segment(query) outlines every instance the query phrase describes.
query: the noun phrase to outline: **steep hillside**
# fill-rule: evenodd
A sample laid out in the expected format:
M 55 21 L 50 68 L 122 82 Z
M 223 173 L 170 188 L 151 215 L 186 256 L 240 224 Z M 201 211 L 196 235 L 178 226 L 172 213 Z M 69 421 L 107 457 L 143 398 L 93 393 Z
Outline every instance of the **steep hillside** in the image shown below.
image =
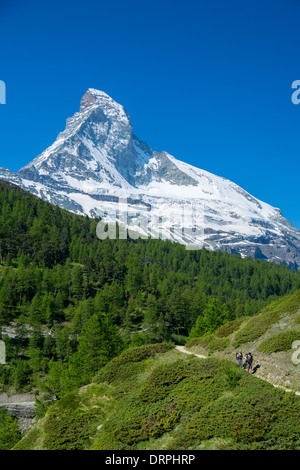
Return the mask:
M 192 352 L 235 361 L 235 351 L 242 351 L 243 355 L 250 351 L 254 357 L 255 375 L 270 382 L 275 385 L 288 390 L 292 390 L 300 393 L 300 370 L 299 359 L 297 351 L 300 351 L 300 289 L 294 293 L 271 303 L 260 312 L 253 317 L 226 323 L 211 334 L 207 334 L 189 341 L 186 346 L 188 350 Z
M 106 450 L 146 450 L 244 449 L 300 449 L 300 397 L 275 388 L 267 382 L 255 377 L 229 361 L 215 358 L 201 359 L 181 353 L 168 343 L 132 348 L 124 352 L 99 371 L 92 383 L 66 395 L 52 406 L 30 431 L 15 445 L 14 449 L 59 450 L 87 449 Z
M 281 306 L 281 296 L 300 288 L 300 271 L 290 271 L 288 267 L 249 258 L 245 259 L 220 251 L 212 252 L 205 249 L 188 251 L 181 245 L 161 240 L 99 240 L 96 235 L 96 220 L 73 214 L 52 205 L 4 181 L 0 187 L 0 312 L 1 338 L 6 344 L 6 364 L 0 364 L 0 391 L 8 393 L 36 392 L 43 398 L 37 409 L 44 414 L 50 400 L 56 398 L 57 402 L 21 442 L 21 446 L 43 448 L 83 448 L 89 443 L 92 448 L 103 448 L 108 445 L 114 448 L 171 448 L 232 446 L 244 448 L 247 444 L 246 429 L 241 429 L 242 440 L 227 430 L 233 426 L 232 417 L 228 416 L 227 427 L 219 428 L 218 414 L 224 403 L 239 422 L 250 420 L 250 430 L 255 426 L 251 416 L 236 415 L 235 400 L 244 400 L 245 389 L 237 384 L 253 387 L 254 397 L 262 403 L 256 422 L 266 423 L 252 446 L 293 448 L 299 444 L 293 434 L 285 435 L 280 429 L 284 414 L 289 421 L 289 407 L 297 414 L 294 403 L 276 394 L 270 410 L 260 393 L 274 388 L 265 383 L 255 388 L 258 382 L 229 362 L 212 359 L 202 362 L 170 348 L 170 342 L 183 344 L 203 314 L 206 328 L 215 330 L 228 321 L 240 323 L 242 314 L 253 315 L 275 299 Z M 203 420 L 208 406 L 216 406 L 215 421 L 209 434 L 197 434 L 189 427 L 189 420 Z M 4 428 L 16 438 L 15 423 L 3 415 Z M 277 419 L 269 425 L 269 411 Z M 7 446 L 7 442 L 0 435 L 0 447 Z M 149 343 L 153 345 L 136 349 L 132 347 Z M 127 423 L 123 434 L 120 422 Z M 291 417 L 290 429 L 295 425 Z M 111 362 L 124 350 L 123 355 Z M 96 375 L 92 386 L 88 385 Z

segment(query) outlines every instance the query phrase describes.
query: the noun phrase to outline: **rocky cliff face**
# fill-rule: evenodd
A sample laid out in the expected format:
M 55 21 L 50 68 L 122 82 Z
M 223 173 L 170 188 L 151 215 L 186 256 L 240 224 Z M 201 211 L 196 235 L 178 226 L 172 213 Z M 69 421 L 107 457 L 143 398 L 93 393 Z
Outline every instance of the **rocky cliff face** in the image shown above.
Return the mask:
M 0 393 L 0 409 L 4 408 L 6 412 L 7 412 L 14 416 L 17 420 L 19 428 L 22 434 L 34 423 L 36 419 L 35 400 L 34 395 L 27 393 L 14 394 L 10 396 L 3 392 L 4 393 Z
M 211 250 L 220 249 L 239 254 L 287 264 L 297 268 L 300 264 L 300 232 L 285 219 L 279 210 L 257 199 L 232 182 L 178 160 L 166 152 L 156 152 L 134 135 L 128 114 L 124 108 L 105 93 L 94 89 L 89 89 L 82 98 L 79 112 L 67 120 L 66 127 L 53 144 L 16 174 L 5 168 L 0 168 L 0 177 L 16 184 L 42 198 L 73 212 L 93 217 L 100 216 L 107 222 L 118 220 L 121 226 L 126 226 L 146 237 L 150 236 L 173 240 L 194 249 L 204 246 Z

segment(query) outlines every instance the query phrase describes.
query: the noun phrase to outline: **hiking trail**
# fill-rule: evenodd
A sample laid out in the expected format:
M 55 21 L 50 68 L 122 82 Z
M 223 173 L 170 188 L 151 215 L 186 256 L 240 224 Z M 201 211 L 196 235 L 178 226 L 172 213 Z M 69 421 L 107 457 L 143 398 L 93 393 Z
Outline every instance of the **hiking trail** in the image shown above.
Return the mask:
M 189 351 L 183 346 L 178 346 L 178 345 L 174 347 L 179 351 L 186 354 L 190 354 L 198 357 L 202 359 L 207 359 L 207 356 L 202 355 L 193 353 L 194 352 Z M 292 392 L 299 396 L 300 396 L 300 391 L 294 391 L 290 389 L 286 389 L 277 385 L 275 385 L 269 381 L 267 379 L 267 381 L 276 388 L 280 388 L 284 390 L 286 391 L 284 392 Z M 263 380 L 266 380 L 261 377 L 259 377 Z

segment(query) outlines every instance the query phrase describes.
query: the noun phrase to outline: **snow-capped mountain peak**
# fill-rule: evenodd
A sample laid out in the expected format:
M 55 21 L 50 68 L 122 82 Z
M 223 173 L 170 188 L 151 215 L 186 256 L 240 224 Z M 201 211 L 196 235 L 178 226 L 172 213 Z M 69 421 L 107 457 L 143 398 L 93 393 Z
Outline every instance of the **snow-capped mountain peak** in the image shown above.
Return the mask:
M 260 201 L 231 181 L 195 167 L 177 159 L 165 151 L 157 152 L 133 134 L 130 118 L 124 107 L 102 91 L 89 88 L 81 99 L 79 111 L 67 120 L 65 130 L 59 134 L 55 142 L 16 174 L 6 169 L 0 169 L 0 176 L 32 192 L 45 200 L 77 213 L 92 216 L 100 215 L 110 221 L 115 221 L 117 212 L 124 219 L 125 215 L 131 228 L 145 236 L 159 233 L 160 237 L 199 247 L 204 246 L 210 249 L 221 249 L 238 253 L 242 256 L 252 256 L 296 266 L 300 265 L 300 232 L 281 215 L 280 210 Z M 201 230 L 191 231 L 194 214 L 186 215 L 191 205 L 201 223 Z M 141 214 L 147 218 L 149 231 L 140 225 L 138 218 Z M 127 198 L 129 203 L 121 208 L 118 202 Z

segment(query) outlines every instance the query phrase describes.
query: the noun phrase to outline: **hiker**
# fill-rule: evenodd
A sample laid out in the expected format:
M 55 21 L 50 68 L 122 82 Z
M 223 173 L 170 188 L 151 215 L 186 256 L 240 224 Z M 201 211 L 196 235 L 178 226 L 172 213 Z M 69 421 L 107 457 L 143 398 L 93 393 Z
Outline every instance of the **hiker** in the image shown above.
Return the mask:
M 236 358 L 238 362 L 238 363 L 242 368 L 243 363 L 242 365 L 243 356 L 241 351 L 240 351 L 236 353 Z
M 253 356 L 250 352 L 246 354 L 246 361 L 247 371 L 251 373 L 252 373 L 252 366 L 253 360 Z

